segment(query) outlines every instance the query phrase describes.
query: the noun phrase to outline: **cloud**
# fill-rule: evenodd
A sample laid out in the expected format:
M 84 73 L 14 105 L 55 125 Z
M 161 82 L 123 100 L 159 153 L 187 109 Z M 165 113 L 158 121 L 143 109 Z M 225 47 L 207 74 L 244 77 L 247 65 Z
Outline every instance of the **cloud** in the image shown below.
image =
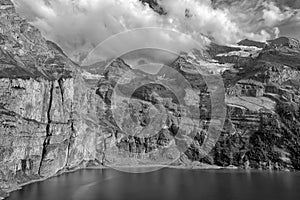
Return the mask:
M 278 7 L 278 2 L 255 0 L 251 1 L 245 0 L 214 0 L 212 5 L 212 0 L 158 0 L 158 3 L 167 11 L 168 15 L 160 15 L 154 11 L 148 6 L 143 4 L 138 0 L 22 0 L 15 0 L 18 12 L 41 30 L 45 37 L 58 43 L 66 52 L 70 56 L 75 60 L 82 60 L 90 50 L 96 47 L 99 43 L 116 34 L 133 29 L 148 27 L 161 27 L 190 35 L 196 40 L 201 41 L 204 34 L 218 43 L 222 44 L 235 43 L 240 40 L 246 38 L 253 39 L 261 41 L 269 39 L 280 34 L 283 23 L 287 21 L 291 23 L 297 22 L 296 16 L 293 8 L 290 7 L 291 1 L 285 0 L 286 4 L 281 4 Z M 162 45 L 171 44 L 175 51 L 179 51 L 178 46 L 184 45 L 185 40 L 180 40 L 181 36 L 177 37 L 150 31 L 141 34 L 137 33 L 133 34 L 124 41 L 116 41 L 110 48 L 110 52 L 106 52 L 105 56 L 109 58 L 118 53 L 125 45 L 129 49 L 146 40 Z M 299 4 L 293 3 L 296 7 Z
M 63 49 L 70 55 L 75 57 L 81 53 L 86 52 L 94 48 L 99 43 L 111 36 L 118 33 L 128 30 L 128 29 L 155 25 L 159 19 L 158 15 L 149 8 L 144 6 L 139 2 L 134 0 L 91 0 L 87 1 L 83 0 L 20 0 L 16 1 L 18 11 L 42 31 L 42 32 L 48 39 L 53 40 L 62 46 Z
M 188 52 L 194 49 L 203 49 L 211 42 L 208 40 L 202 39 L 198 41 L 194 40 L 190 35 L 169 29 L 164 28 L 150 27 L 146 28 L 141 28 L 129 30 L 115 35 L 107 39 L 102 42 L 89 53 L 87 57 L 84 61 L 83 65 L 89 65 L 93 63 L 100 62 L 108 58 L 125 57 L 129 58 L 129 53 L 132 58 L 133 54 L 130 52 L 135 52 L 136 56 L 145 57 L 146 54 L 150 58 L 154 61 L 160 58 L 159 60 L 169 60 L 166 56 L 174 57 L 174 53 L 177 57 L 180 52 Z
M 186 32 L 196 38 L 198 33 L 202 33 L 209 36 L 214 38 L 220 43 L 226 43 L 234 41 L 239 38 L 240 31 L 238 26 L 235 22 L 231 21 L 229 17 L 229 13 L 223 10 L 213 8 L 210 1 L 206 0 L 201 1 L 191 0 L 164 0 L 161 5 L 168 11 L 169 17 L 172 21 L 172 25 L 177 29 L 182 32 Z M 191 17 L 187 18 L 186 15 L 186 9 Z
M 273 38 L 282 35 L 290 36 L 298 38 L 300 37 L 299 30 L 295 27 L 299 27 L 300 17 L 299 12 L 300 4 L 300 0 L 236 0 L 213 0 L 214 4 L 214 7 L 216 7 L 224 9 L 228 9 L 233 14 L 231 20 L 239 24 L 240 29 L 249 34 L 246 34 L 250 39 L 263 40 L 267 37 Z
M 265 7 L 264 11 L 263 9 L 263 14 L 262 18 L 264 19 L 266 25 L 271 27 L 278 24 L 279 23 L 292 17 L 293 16 L 293 12 L 291 10 L 283 11 L 278 7 L 276 6 L 274 2 L 264 2 L 263 4 Z

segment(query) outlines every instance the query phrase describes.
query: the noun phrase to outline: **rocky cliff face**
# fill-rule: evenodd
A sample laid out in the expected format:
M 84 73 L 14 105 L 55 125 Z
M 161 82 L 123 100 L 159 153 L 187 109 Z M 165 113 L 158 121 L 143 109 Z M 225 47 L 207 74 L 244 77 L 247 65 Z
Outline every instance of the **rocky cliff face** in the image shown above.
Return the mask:
M 269 56 L 270 48 L 260 49 L 255 49 L 257 56 L 253 57 L 240 57 L 230 52 L 245 51 L 244 46 L 240 49 L 228 47 L 221 47 L 213 44 L 206 55 L 199 55 L 196 51 L 192 54 L 185 54 L 178 58 L 170 67 L 180 73 L 198 93 L 199 102 L 197 101 L 198 108 L 185 107 L 188 114 L 194 114 L 193 119 L 199 119 L 203 128 L 198 131 L 191 130 L 185 133 L 186 139 L 184 143 L 188 148 L 181 152 L 180 160 L 175 164 L 194 165 L 199 162 L 221 166 L 234 166 L 244 168 L 254 168 L 276 170 L 299 170 L 299 130 L 296 128 L 299 124 L 299 82 L 300 74 L 297 62 L 288 64 L 284 57 L 276 57 L 271 62 Z M 131 131 L 132 127 L 128 128 L 127 134 L 118 129 L 113 119 L 111 123 L 115 134 L 109 140 L 109 144 L 115 147 L 114 157 L 117 151 L 125 152 L 129 159 L 120 163 L 130 163 L 141 164 L 138 158 L 146 152 L 156 149 L 163 148 L 160 144 L 168 145 L 172 140 L 177 144 L 182 133 L 178 122 L 182 113 L 178 108 L 179 102 L 173 102 L 171 107 L 150 95 L 154 92 L 158 93 L 155 84 L 138 90 L 133 96 L 136 101 L 132 106 L 140 113 L 136 120 L 142 125 L 147 122 L 148 116 L 145 109 L 153 104 L 158 104 L 169 113 L 168 117 L 159 119 L 165 124 L 155 123 L 159 127 L 164 127 L 159 131 L 152 127 L 152 131 L 158 131 L 157 137 L 150 137 L 143 140 L 126 135 Z M 222 134 L 213 150 L 204 158 L 201 149 L 208 135 L 204 125 L 210 120 L 210 105 L 209 94 L 204 80 L 197 72 L 193 73 L 193 67 L 201 68 L 200 62 L 205 62 L 210 68 L 210 73 L 222 73 L 226 89 L 226 95 L 227 115 Z M 128 88 L 135 88 L 134 84 L 142 84 L 144 79 L 151 79 L 151 77 L 142 74 L 136 73 L 127 65 L 121 59 L 112 63 L 107 69 L 104 78 L 100 80 L 98 87 L 98 93 L 108 107 L 102 112 L 108 114 L 101 119 L 112 119 L 111 95 L 117 81 L 128 71 L 137 79 L 136 83 L 127 82 L 121 85 L 125 93 L 130 93 Z M 160 70 L 161 80 L 169 80 L 176 75 L 168 71 Z M 186 91 L 182 95 L 186 101 L 181 106 L 195 98 Z M 292 54 L 286 55 L 297 59 L 298 51 L 291 50 Z M 283 54 L 283 48 L 271 49 L 278 54 Z M 176 152 L 167 153 L 169 159 L 176 157 Z M 164 88 L 160 88 L 160 96 L 169 92 Z M 124 119 L 132 117 L 129 112 L 127 117 L 123 119 L 122 124 L 131 124 Z M 152 156 L 156 159 L 147 158 L 150 164 L 151 160 L 158 163 L 159 157 Z M 126 104 L 117 106 L 126 108 Z M 230 62 L 229 69 L 225 62 Z M 120 161 L 115 156 L 113 161 Z M 200 108 L 201 113 L 194 112 Z M 212 59 L 219 62 L 212 62 L 208 62 Z M 135 158 L 128 162 L 131 156 Z M 222 66 L 226 69 L 221 70 Z
M 16 14 L 13 4 L 8 0 L 0 0 L 0 7 L 0 107 L 0 134 L 0 186 L 2 190 L 8 191 L 16 188 L 19 184 L 29 181 L 51 176 L 62 170 L 79 166 L 86 161 L 90 161 L 95 155 L 93 140 L 88 138 L 97 131 L 93 125 L 95 117 L 95 107 L 97 99 L 92 90 L 86 88 L 79 67 L 70 60 L 66 56 L 57 45 L 44 39 L 38 30 Z
M 228 47 L 212 44 L 205 52 L 195 51 L 190 54 L 184 54 L 171 64 L 169 69 L 163 68 L 156 77 L 140 71 L 134 70 L 121 59 L 116 59 L 104 70 L 84 71 L 69 59 L 57 45 L 44 39 L 38 30 L 17 15 L 10 0 L 0 0 L 0 150 L 0 196 L 26 182 L 52 176 L 60 172 L 91 166 L 122 166 L 126 165 L 173 164 L 189 167 L 205 163 L 224 167 L 233 166 L 244 168 L 256 168 L 278 170 L 300 170 L 299 120 L 300 90 L 299 51 L 296 40 L 276 40 L 266 47 L 260 48 L 252 48 L 260 43 L 242 42 L 243 47 Z M 225 125 L 215 147 L 208 155 L 204 156 L 202 150 L 208 136 L 208 128 L 211 118 L 211 94 L 202 76 L 195 72 L 195 68 L 201 69 L 207 64 L 206 73 L 220 73 L 224 78 L 226 93 L 225 101 L 227 108 Z M 117 105 L 114 105 L 113 90 L 117 87 Z M 152 84 L 158 80 L 162 83 L 169 85 L 174 91 L 159 84 Z M 149 5 L 160 10 L 155 2 L 146 1 Z M 194 128 L 195 121 L 202 129 Z M 98 68 L 94 66 L 86 70 Z M 130 99 L 125 97 L 131 93 Z M 184 84 L 185 79 L 189 84 Z
M 245 60 L 241 64 L 238 59 L 230 60 L 230 54 L 225 58 L 234 64 L 234 69 L 224 72 L 223 76 L 227 86 L 227 96 L 226 100 L 228 108 L 228 124 L 233 127 L 234 133 L 225 132 L 208 159 L 210 163 L 214 163 L 220 165 L 230 165 L 266 169 L 299 169 L 299 130 L 294 127 L 299 125 L 299 89 L 297 85 L 299 83 L 300 77 L 298 62 L 299 54 L 299 49 L 288 42 L 293 40 L 293 44 L 298 44 L 296 40 L 280 39 L 269 41 L 267 46 L 263 49 L 258 51 L 258 57 Z M 224 57 L 214 56 L 215 59 L 223 61 Z M 273 45 L 274 41 L 277 45 Z

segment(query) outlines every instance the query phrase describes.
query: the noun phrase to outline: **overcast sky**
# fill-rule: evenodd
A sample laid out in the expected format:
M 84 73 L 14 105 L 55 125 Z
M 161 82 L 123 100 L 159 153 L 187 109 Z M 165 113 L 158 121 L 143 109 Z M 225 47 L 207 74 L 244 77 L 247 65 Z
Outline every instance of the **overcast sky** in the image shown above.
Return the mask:
M 300 16 L 299 12 L 300 4 L 300 0 L 212 0 L 169 0 L 158 0 L 161 6 L 167 11 L 167 15 L 160 15 L 147 6 L 136 0 L 13 0 L 19 13 L 40 29 L 45 37 L 58 43 L 71 58 L 78 61 L 88 52 L 111 36 L 126 31 L 136 28 L 151 27 L 162 27 L 187 34 L 196 40 L 202 40 L 201 33 L 211 38 L 216 42 L 222 44 L 233 44 L 244 38 L 262 41 L 283 35 L 300 38 Z M 178 46 L 178 37 L 164 37 L 157 40 L 159 44 L 163 40 L 168 40 Z M 154 31 L 147 33 L 142 33 L 144 38 L 157 38 Z M 133 39 L 126 42 L 115 45 L 117 49 L 119 46 L 129 46 L 135 40 Z M 189 17 L 186 17 L 186 9 L 189 9 Z

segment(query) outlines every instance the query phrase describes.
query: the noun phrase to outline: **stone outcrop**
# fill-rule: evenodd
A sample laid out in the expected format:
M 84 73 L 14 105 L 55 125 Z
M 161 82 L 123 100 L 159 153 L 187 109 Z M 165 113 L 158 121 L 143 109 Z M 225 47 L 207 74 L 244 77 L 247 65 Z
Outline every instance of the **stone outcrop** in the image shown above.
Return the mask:
M 62 79 L 50 81 L 42 79 L 37 81 L 33 79 L 1 79 L 0 83 L 1 111 L 1 169 L 1 185 L 2 189 L 11 189 L 17 187 L 19 183 L 54 175 L 61 170 L 74 167 L 78 167 L 83 162 L 95 157 L 95 155 L 89 155 L 86 151 L 93 153 L 95 146 L 93 142 L 86 139 L 96 132 L 96 126 L 93 128 L 93 121 L 88 124 L 88 117 L 82 117 L 87 115 L 96 116 L 93 105 L 97 105 L 92 101 L 97 101 L 92 92 L 90 94 L 87 88 L 82 88 L 80 79 L 75 78 Z
M 239 80 L 241 81 L 237 82 L 235 86 L 230 88 L 228 92 L 228 95 L 233 96 L 245 96 L 260 97 L 264 95 L 265 88 L 264 87 L 263 83 L 253 80 Z
M 299 49 L 300 47 L 300 43 L 297 39 L 285 37 L 281 37 L 273 40 L 269 40 L 268 42 L 268 44 L 271 48 L 288 47 L 292 49 Z

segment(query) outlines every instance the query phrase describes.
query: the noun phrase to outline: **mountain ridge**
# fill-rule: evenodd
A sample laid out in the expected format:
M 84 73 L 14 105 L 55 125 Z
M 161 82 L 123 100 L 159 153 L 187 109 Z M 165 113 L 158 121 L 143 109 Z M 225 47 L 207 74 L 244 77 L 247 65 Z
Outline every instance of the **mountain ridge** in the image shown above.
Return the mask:
M 127 166 L 139 166 L 166 163 L 185 168 L 200 168 L 204 165 L 223 167 L 233 166 L 244 169 L 285 170 L 293 171 L 300 169 L 299 121 L 300 117 L 300 95 L 299 91 L 300 69 L 299 50 L 294 40 L 284 39 L 270 41 L 266 48 L 257 48 L 241 46 L 223 46 L 212 43 L 205 52 L 193 51 L 182 55 L 166 68 L 161 69 L 158 77 L 133 69 L 123 60 L 119 58 L 106 65 L 105 69 L 97 70 L 97 66 L 81 68 L 67 57 L 59 46 L 43 38 L 38 30 L 17 15 L 10 0 L 0 0 L 0 31 L 0 175 L 0 196 L 6 197 L 10 191 L 18 189 L 21 184 L 48 178 L 64 172 L 88 167 Z M 204 79 L 197 69 L 205 70 L 211 74 L 219 74 L 223 77 L 225 86 L 225 96 L 226 110 L 225 124 L 214 148 L 207 155 L 203 155 L 202 147 L 209 138 L 207 129 L 211 118 L 211 94 L 207 87 Z M 113 104 L 113 93 L 117 86 L 117 100 L 122 99 L 116 108 Z M 198 120 L 203 127 L 195 130 L 191 119 Z M 157 80 L 173 87 L 173 91 L 160 84 L 152 84 Z M 136 137 L 133 133 L 139 133 L 145 129 L 145 137 Z M 100 76 L 84 76 L 86 71 Z M 151 115 L 154 111 L 159 114 L 152 120 Z M 128 100 L 123 100 L 128 94 L 132 94 Z M 183 113 L 181 107 L 185 109 L 185 119 Z

